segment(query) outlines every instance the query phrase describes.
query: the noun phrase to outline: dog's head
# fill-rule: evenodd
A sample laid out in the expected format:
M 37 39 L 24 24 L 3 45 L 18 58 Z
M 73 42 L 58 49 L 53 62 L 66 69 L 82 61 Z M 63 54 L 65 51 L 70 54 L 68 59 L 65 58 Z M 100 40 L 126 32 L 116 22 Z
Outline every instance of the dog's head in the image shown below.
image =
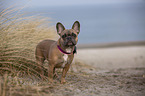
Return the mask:
M 63 47 L 68 47 L 75 46 L 77 44 L 78 40 L 78 35 L 80 31 L 80 23 L 77 21 L 75 21 L 72 27 L 72 29 L 65 29 L 65 27 L 63 26 L 64 25 L 59 22 L 56 24 L 57 33 L 58 33 L 60 37 L 60 41 L 61 45 L 65 46 Z

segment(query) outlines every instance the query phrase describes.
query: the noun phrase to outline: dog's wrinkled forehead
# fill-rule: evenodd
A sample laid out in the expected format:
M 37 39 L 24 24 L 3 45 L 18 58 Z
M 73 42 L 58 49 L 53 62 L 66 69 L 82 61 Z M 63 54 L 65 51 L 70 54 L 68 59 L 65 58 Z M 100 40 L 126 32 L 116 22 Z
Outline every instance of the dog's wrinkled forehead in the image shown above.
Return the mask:
M 77 34 L 78 33 L 74 31 L 76 30 L 71 29 L 67 29 L 65 30 L 60 34 L 62 35 L 66 34 L 70 34 L 74 33 L 76 36 Z

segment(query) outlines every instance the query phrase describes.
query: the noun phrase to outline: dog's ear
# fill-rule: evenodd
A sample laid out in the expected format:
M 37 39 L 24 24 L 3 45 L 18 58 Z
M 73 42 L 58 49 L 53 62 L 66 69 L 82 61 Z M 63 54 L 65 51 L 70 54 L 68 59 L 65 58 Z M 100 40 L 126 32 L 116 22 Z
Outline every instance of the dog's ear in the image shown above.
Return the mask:
M 56 25 L 57 33 L 60 35 L 63 30 L 65 30 L 65 28 L 59 21 Z
M 75 21 L 72 27 L 72 29 L 74 29 L 77 33 L 78 35 L 80 31 L 80 23 L 77 21 Z

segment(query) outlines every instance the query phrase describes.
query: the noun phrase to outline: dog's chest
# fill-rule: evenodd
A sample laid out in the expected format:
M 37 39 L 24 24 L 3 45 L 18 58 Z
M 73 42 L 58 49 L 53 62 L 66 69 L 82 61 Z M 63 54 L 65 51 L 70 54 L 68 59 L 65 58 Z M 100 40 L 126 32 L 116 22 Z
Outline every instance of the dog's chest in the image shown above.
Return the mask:
M 69 55 L 65 54 L 63 56 L 64 63 L 63 61 L 62 67 L 66 67 L 65 66 L 68 62 L 68 56 Z

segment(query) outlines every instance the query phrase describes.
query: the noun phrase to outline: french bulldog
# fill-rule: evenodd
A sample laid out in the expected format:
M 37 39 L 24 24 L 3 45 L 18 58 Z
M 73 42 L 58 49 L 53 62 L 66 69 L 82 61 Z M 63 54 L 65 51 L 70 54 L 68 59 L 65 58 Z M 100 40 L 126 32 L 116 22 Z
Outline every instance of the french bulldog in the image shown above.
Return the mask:
M 78 35 L 80 31 L 80 23 L 77 21 L 75 21 L 72 27 L 72 29 L 65 29 L 65 27 L 59 21 L 56 25 L 57 34 L 58 34 L 60 38 L 59 37 L 58 41 L 50 40 L 44 40 L 37 44 L 35 54 L 37 63 L 41 65 L 40 69 L 41 71 L 41 75 L 44 76 L 44 71 L 42 67 L 44 62 L 44 60 L 48 60 L 48 77 L 50 82 L 53 82 L 53 78 L 55 73 L 55 69 L 58 68 L 63 68 L 61 79 L 61 82 L 62 84 L 66 82 L 65 79 L 67 73 L 69 69 L 74 57 L 74 53 L 76 53 L 76 45 L 78 41 Z

